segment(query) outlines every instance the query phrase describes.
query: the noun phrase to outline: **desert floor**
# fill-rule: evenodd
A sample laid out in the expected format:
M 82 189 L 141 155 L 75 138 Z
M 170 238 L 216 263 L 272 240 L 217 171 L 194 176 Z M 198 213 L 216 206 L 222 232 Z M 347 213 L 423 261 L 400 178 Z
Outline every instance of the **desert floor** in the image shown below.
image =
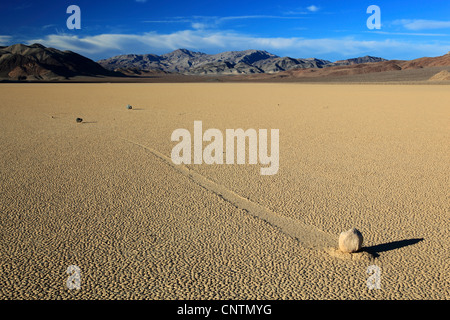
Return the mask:
M 450 299 L 449 208 L 450 142 L 450 87 L 438 85 L 365 85 L 213 83 L 159 84 L 4 84 L 0 85 L 0 299 L 392 299 Z M 192 132 L 195 119 L 203 121 L 203 128 L 232 129 L 280 129 L 280 168 L 275 176 L 260 176 L 260 165 L 201 165 L 175 166 L 169 159 L 175 144 L 170 138 L 174 129 L 185 128 Z M 327 248 L 336 246 L 339 233 L 353 227 L 358 228 L 364 236 L 364 249 L 373 254 L 371 259 L 351 260 L 330 255 Z M 81 268 L 80 289 L 69 290 L 66 282 L 70 276 L 66 271 L 71 264 Z M 380 289 L 369 289 L 367 281 L 374 278 L 366 272 L 372 264 L 380 270 Z M 76 123 L 76 117 L 84 118 L 84 123 Z

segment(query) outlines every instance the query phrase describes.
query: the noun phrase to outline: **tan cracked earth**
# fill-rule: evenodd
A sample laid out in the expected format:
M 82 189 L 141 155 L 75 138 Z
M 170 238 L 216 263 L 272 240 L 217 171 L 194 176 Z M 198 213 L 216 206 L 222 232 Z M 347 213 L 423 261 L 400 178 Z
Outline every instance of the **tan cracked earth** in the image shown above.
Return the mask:
M 243 84 L 4 84 L 0 85 L 0 299 L 449 299 L 450 268 L 449 241 L 449 142 L 450 89 L 444 85 Z M 280 129 L 280 168 L 275 176 L 261 176 L 260 165 L 196 165 L 176 166 L 169 160 L 174 143 L 169 140 L 174 129 L 183 128 L 193 131 L 194 120 L 203 121 L 203 129 Z M 364 251 L 354 255 L 344 255 L 335 250 L 339 233 L 352 227 L 359 229 L 364 236 Z M 72 264 L 81 268 L 80 289 L 68 290 L 66 269 Z M 369 289 L 367 268 L 373 264 L 379 267 L 381 289 Z M 76 123 L 77 116 L 83 118 L 83 123 Z

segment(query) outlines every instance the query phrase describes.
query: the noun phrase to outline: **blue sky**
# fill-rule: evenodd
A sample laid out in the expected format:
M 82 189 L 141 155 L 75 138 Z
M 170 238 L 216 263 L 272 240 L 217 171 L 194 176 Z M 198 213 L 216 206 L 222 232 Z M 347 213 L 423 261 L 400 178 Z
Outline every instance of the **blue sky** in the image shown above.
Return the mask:
M 440 56 L 450 51 L 450 0 L 415 1 L 377 0 L 322 1 L 318 0 L 304 1 L 275 1 L 271 0 L 249 1 L 182 1 L 176 0 L 158 1 L 148 0 L 94 1 L 74 0 L 68 1 L 10 0 L 0 2 L 0 45 L 8 45 L 20 42 L 28 44 L 36 42 L 63 50 L 72 50 L 95 60 L 128 53 L 147 53 L 164 54 L 180 47 L 212 54 L 231 50 L 262 49 L 278 55 L 299 58 L 315 57 L 333 61 L 366 55 L 379 56 L 389 59 L 412 59 L 424 56 Z M 69 30 L 65 24 L 70 15 L 65 12 L 69 5 L 78 5 L 81 10 L 81 30 Z M 366 12 L 369 5 L 377 5 L 381 10 L 381 29 L 369 29 L 365 23 L 371 15 Z

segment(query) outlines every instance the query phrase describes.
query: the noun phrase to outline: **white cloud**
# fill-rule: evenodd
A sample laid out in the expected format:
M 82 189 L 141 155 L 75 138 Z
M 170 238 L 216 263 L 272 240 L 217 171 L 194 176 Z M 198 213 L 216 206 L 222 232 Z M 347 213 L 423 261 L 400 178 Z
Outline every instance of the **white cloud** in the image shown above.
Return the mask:
M 389 58 L 408 59 L 423 56 L 436 56 L 446 53 L 449 49 L 450 42 L 426 42 L 391 40 L 374 41 L 358 40 L 350 37 L 342 38 L 330 38 L 308 39 L 297 37 L 260 37 L 230 32 L 218 31 L 214 32 L 201 29 L 187 30 L 164 34 L 153 32 L 138 35 L 120 34 L 104 34 L 82 37 L 72 35 L 56 34 L 49 35 L 43 38 L 30 40 L 29 43 L 41 43 L 46 46 L 54 47 L 63 50 L 70 50 L 97 59 L 104 58 L 119 54 L 138 53 L 151 53 L 162 54 L 179 48 L 183 48 L 210 53 L 216 53 L 231 50 L 260 49 L 267 50 L 279 55 L 287 55 L 295 58 L 308 57 L 336 57 L 336 59 L 361 56 L 369 54 Z M 385 56 L 389 53 L 390 57 Z
M 400 20 L 396 20 L 392 23 L 394 24 L 401 25 L 407 29 L 410 30 L 416 31 L 420 30 L 433 29 L 443 29 L 450 28 L 450 21 L 425 20 L 414 20 L 402 19 Z
M 146 20 L 140 22 L 147 23 L 193 23 L 193 20 L 191 19 L 169 19 L 165 20 Z
M 448 34 L 427 33 L 422 33 L 404 32 L 394 32 L 376 31 L 365 31 L 368 33 L 372 33 L 388 35 L 393 35 L 412 36 L 419 36 L 438 37 L 447 37 L 450 35 Z
M 211 27 L 220 25 L 221 23 L 225 23 L 229 21 L 239 20 L 262 19 L 269 19 L 290 20 L 294 20 L 303 19 L 303 17 L 297 17 L 277 15 L 247 15 L 243 16 L 226 16 L 222 17 L 214 16 L 205 16 L 183 17 L 174 18 L 155 20 L 145 20 L 141 22 L 146 23 L 190 23 L 194 29 L 199 29 L 199 26 L 207 27 Z
M 0 45 L 5 46 L 3 45 L 8 45 L 11 39 L 11 36 L 5 35 L 0 35 Z
M 283 14 L 288 15 L 307 15 L 312 13 L 317 12 L 321 9 L 315 5 L 311 5 L 307 7 L 301 7 L 289 10 L 284 11 Z
M 53 24 L 50 24 L 42 26 L 42 28 L 43 30 L 51 28 L 54 28 L 58 26 L 59 25 Z
M 303 17 L 291 17 L 283 16 L 263 15 L 247 15 L 245 16 L 231 16 L 223 17 L 216 19 L 219 21 L 239 20 L 252 19 L 298 19 L 303 19 Z
M 315 12 L 319 11 L 319 7 L 315 6 L 316 5 L 312 5 L 308 7 L 307 6 L 307 10 L 311 12 Z
M 197 23 L 192 23 L 191 25 L 193 29 L 197 29 L 200 30 L 205 29 L 209 26 L 208 25 L 204 23 L 200 23 L 196 22 Z

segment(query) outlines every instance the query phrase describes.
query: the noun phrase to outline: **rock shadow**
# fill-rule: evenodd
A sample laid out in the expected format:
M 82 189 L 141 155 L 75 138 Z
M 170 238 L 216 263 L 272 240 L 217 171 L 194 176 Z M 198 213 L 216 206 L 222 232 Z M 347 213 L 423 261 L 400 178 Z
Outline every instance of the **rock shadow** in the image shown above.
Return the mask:
M 413 245 L 424 240 L 424 238 L 411 238 L 413 239 L 408 239 L 390 242 L 376 245 L 368 247 L 364 247 L 363 250 L 371 254 L 375 257 L 379 257 L 379 253 L 393 250 L 408 246 Z

